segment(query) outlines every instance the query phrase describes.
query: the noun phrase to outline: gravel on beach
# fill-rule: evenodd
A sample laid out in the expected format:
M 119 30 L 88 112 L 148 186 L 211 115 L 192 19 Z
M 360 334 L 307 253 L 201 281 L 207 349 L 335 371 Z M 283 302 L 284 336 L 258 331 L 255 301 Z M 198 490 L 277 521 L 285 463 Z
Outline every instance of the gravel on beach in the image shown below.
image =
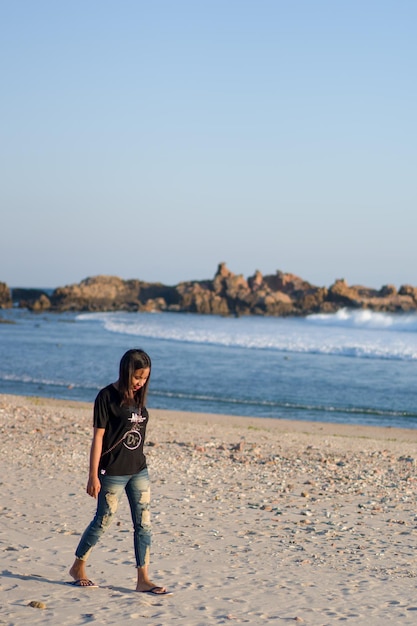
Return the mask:
M 222 623 L 220 615 L 230 615 L 235 622 L 270 623 L 285 616 L 312 624 L 328 624 L 333 610 L 340 620 L 356 614 L 355 624 L 376 622 L 387 614 L 407 624 L 416 609 L 411 592 L 417 576 L 415 551 L 417 532 L 416 490 L 417 430 L 392 429 L 175 412 L 150 409 L 150 420 L 145 448 L 153 487 L 153 516 L 156 550 L 154 571 L 177 592 L 197 593 L 199 587 L 216 587 L 214 603 L 204 609 L 212 621 L 200 620 L 197 598 L 186 615 L 189 624 Z M 22 552 L 20 537 L 12 531 L 17 519 L 33 537 L 42 526 L 65 537 L 64 555 L 57 563 L 58 576 L 64 577 L 79 535 L 90 518 L 94 504 L 85 493 L 92 428 L 92 405 L 86 403 L 0 395 L 0 443 L 3 497 L 1 542 L 8 558 L 13 560 L 13 551 Z M 259 592 L 243 581 L 264 580 L 265 592 L 285 593 L 286 609 L 278 608 L 276 602 L 259 602 Z M 122 541 L 130 529 L 129 509 L 121 507 L 120 519 L 111 535 Z M 108 578 L 108 569 L 103 563 L 112 556 L 108 542 L 101 553 L 98 582 L 101 586 Z M 397 585 L 395 598 L 387 599 L 384 584 L 389 580 Z M 131 552 L 130 538 L 125 553 L 111 565 L 119 570 Z M 373 597 L 366 611 L 360 604 L 371 590 Z M 12 501 L 5 500 L 5 487 L 15 494 Z M 32 496 L 33 504 L 30 516 L 25 501 Z M 39 484 L 44 485 L 48 476 L 48 490 L 38 491 Z M 320 580 L 327 580 L 327 590 L 320 588 Z M 220 610 L 225 603 L 232 603 L 225 613 Z M 21 490 L 10 487 L 19 479 Z M 303 602 L 296 601 L 302 587 Z M 153 615 L 151 623 L 162 623 Z M 242 605 L 235 599 L 242 593 Z M 68 500 L 73 504 L 68 515 Z M 331 596 L 330 606 L 323 601 Z

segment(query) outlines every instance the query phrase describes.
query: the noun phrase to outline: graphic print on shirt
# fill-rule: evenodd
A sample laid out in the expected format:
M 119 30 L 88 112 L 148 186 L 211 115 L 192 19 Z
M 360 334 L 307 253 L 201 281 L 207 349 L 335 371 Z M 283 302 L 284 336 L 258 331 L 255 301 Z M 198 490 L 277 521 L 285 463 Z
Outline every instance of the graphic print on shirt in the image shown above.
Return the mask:
M 139 430 L 140 426 L 142 422 L 146 421 L 146 418 L 139 414 L 132 412 L 129 420 L 132 424 L 132 429 L 126 433 L 124 437 L 123 444 L 127 449 L 132 450 L 137 449 L 140 445 L 142 440 L 142 436 Z

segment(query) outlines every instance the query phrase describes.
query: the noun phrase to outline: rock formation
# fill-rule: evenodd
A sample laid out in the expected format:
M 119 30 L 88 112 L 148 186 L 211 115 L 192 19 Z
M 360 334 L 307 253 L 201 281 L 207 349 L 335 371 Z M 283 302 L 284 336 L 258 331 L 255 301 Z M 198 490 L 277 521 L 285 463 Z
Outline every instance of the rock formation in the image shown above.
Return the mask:
M 164 311 L 239 316 L 244 315 L 301 316 L 313 313 L 331 313 L 345 307 L 367 309 L 375 311 L 400 312 L 417 311 L 417 288 L 406 284 L 398 290 L 392 285 L 387 285 L 378 290 L 362 286 L 349 286 L 344 279 L 337 280 L 328 288 L 314 285 L 293 274 L 279 271 L 272 275 L 263 276 L 259 271 L 247 279 L 230 271 L 224 263 L 220 263 L 213 279 L 209 280 L 182 282 L 175 286 L 167 286 L 160 283 L 148 283 L 136 279 L 126 280 L 113 276 L 98 276 L 87 278 L 79 283 L 57 288 L 51 295 L 38 290 L 13 290 L 12 299 L 21 306 L 34 311 L 51 311 L 55 312 L 74 311 Z M 4 283 L 0 283 L 0 305 L 4 308 L 11 305 L 10 291 Z
M 0 309 L 11 308 L 12 304 L 11 292 L 10 291 L 9 287 L 4 282 L 0 282 Z
M 51 305 L 48 295 L 43 290 L 39 289 L 17 288 L 12 289 L 13 302 L 18 304 L 19 308 L 26 308 L 37 311 L 48 310 Z

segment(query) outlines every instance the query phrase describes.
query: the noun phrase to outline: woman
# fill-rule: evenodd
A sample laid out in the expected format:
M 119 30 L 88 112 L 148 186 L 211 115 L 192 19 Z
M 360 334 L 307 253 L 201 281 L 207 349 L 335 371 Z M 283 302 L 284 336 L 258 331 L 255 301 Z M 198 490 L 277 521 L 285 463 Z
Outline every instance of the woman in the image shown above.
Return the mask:
M 120 362 L 118 380 L 102 389 L 97 395 L 94 405 L 94 431 L 90 454 L 89 476 L 86 490 L 89 495 L 97 499 L 97 510 L 94 518 L 84 532 L 75 553 L 76 557 L 69 574 L 75 579 L 70 584 L 82 587 L 97 587 L 86 575 L 86 563 L 91 551 L 112 522 L 122 495 L 125 490 L 129 502 L 134 530 L 134 547 L 137 571 L 136 591 L 160 595 L 167 595 L 166 588 L 155 585 L 149 578 L 148 569 L 150 560 L 151 532 L 149 507 L 150 503 L 150 487 L 146 459 L 143 450 L 146 428 L 149 417 L 145 402 L 151 371 L 151 360 L 147 353 L 140 349 L 132 349 L 125 353 Z

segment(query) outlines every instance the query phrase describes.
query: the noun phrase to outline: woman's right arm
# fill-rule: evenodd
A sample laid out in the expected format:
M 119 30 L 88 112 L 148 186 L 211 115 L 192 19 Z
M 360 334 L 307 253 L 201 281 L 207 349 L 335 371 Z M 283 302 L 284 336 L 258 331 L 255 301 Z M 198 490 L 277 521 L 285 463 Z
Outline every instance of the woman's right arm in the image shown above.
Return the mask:
M 86 490 L 89 495 L 97 499 L 101 486 L 98 475 L 99 464 L 102 452 L 105 429 L 95 427 L 90 451 L 90 455 L 89 476 Z

